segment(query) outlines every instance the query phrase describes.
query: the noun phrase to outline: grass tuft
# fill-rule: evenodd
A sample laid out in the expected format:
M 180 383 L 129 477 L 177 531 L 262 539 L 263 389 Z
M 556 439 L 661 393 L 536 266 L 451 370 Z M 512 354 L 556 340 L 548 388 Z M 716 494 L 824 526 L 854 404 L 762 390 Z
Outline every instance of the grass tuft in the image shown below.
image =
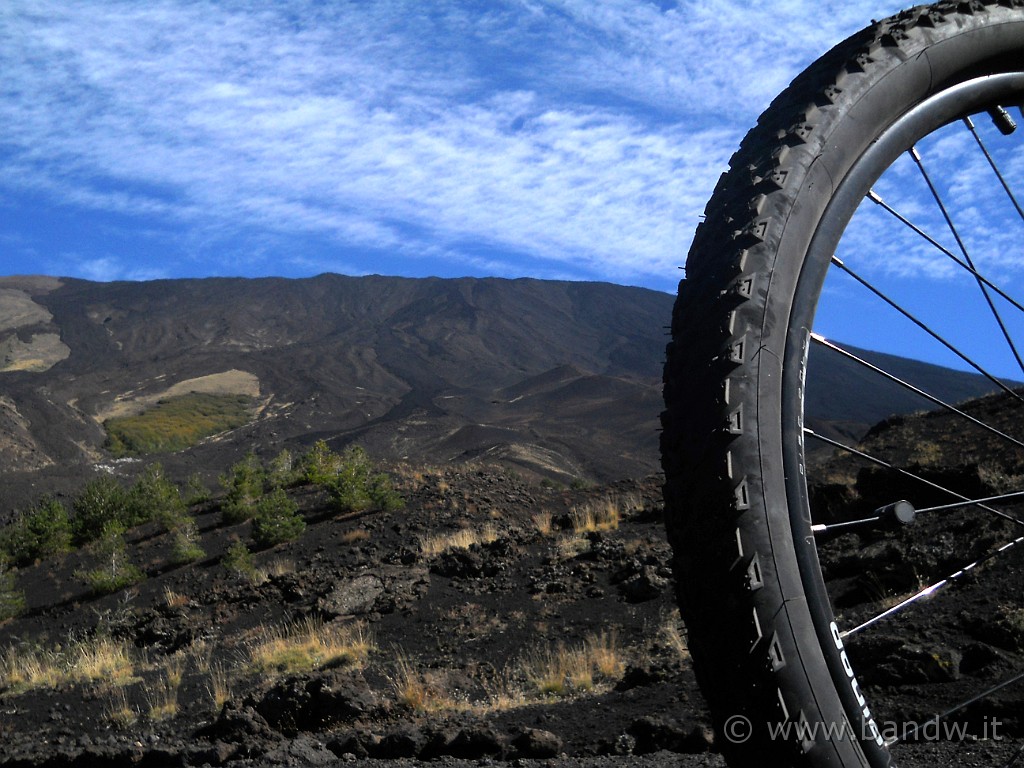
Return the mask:
M 67 684 L 100 682 L 109 687 L 120 687 L 136 681 L 135 665 L 130 646 L 125 642 L 102 637 L 75 642 L 64 648 L 47 649 L 40 647 L 11 647 L 0 653 L 0 689 L 16 694 L 40 688 L 58 688 Z
M 362 625 L 326 625 L 317 620 L 306 619 L 299 623 L 283 627 L 266 628 L 255 642 L 251 650 L 251 664 L 254 672 L 291 674 L 322 668 L 341 666 L 361 666 L 373 648 L 373 644 Z
M 499 538 L 495 525 L 486 525 L 482 530 L 476 530 L 469 528 L 465 528 L 453 533 L 439 535 L 424 540 L 421 545 L 421 551 L 425 556 L 430 557 L 439 555 L 450 550 L 461 549 L 467 549 L 473 546 L 491 543 Z
M 581 507 L 574 507 L 570 513 L 574 531 L 578 533 L 585 533 L 614 530 L 618 528 L 621 514 L 619 505 L 613 499 L 606 499 L 599 502 L 593 502 Z

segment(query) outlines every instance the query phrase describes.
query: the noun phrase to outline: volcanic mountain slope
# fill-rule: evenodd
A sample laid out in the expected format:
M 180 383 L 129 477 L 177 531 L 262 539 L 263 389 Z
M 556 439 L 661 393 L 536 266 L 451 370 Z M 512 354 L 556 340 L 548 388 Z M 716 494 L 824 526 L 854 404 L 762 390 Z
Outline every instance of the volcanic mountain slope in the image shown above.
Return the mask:
M 489 455 L 559 478 L 629 476 L 654 470 L 664 318 L 670 313 L 671 297 L 651 291 L 610 285 L 512 280 L 357 278 L 326 275 L 306 280 L 246 280 L 224 279 L 102 284 L 71 280 L 9 278 L 0 283 L 0 323 L 9 349 L 0 378 L 1 455 L 4 471 L 50 469 L 53 475 L 104 459 L 105 418 L 138 412 L 171 395 L 197 391 L 256 395 L 259 410 L 253 424 L 178 457 L 187 465 L 223 468 L 243 443 L 273 450 L 292 440 L 307 445 L 319 437 L 364 444 L 375 456 L 438 461 Z
M 251 423 L 160 460 L 179 479 L 196 470 L 223 471 L 245 447 L 272 455 L 285 446 L 302 450 L 321 437 L 338 447 L 357 441 L 378 458 L 440 463 L 484 458 L 566 483 L 574 479 L 609 480 L 656 472 L 658 416 L 661 409 L 660 374 L 673 297 L 653 291 L 607 284 L 495 279 L 410 279 L 374 276 L 356 278 L 330 274 L 308 279 L 218 279 L 109 283 L 39 277 L 0 278 L 0 468 L 5 485 L 0 512 L 8 512 L 30 495 L 76 488 L 93 465 L 107 460 L 105 419 L 145 412 L 163 399 L 192 392 L 245 395 L 255 403 Z M 870 407 L 871 386 L 837 363 L 823 361 L 826 387 L 808 390 L 818 429 L 840 419 L 839 432 L 856 434 L 883 417 L 917 407 L 886 394 Z M 941 395 L 951 391 L 955 400 L 989 389 L 979 377 L 936 368 L 932 373 Z M 916 372 L 922 365 L 896 359 L 897 371 Z

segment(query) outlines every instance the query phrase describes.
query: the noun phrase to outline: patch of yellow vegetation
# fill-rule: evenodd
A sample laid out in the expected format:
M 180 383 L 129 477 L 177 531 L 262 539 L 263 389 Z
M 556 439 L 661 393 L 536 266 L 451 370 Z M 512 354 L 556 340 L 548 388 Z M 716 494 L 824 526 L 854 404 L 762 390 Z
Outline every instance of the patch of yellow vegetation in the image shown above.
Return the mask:
M 251 649 L 251 664 L 253 672 L 268 673 L 295 673 L 333 666 L 361 666 L 373 648 L 373 643 L 362 625 L 326 625 L 319 621 L 308 619 L 293 626 L 266 628 Z
M 0 342 L 0 371 L 19 371 L 40 372 L 48 370 L 56 364 L 70 356 L 71 349 L 62 342 L 59 335 L 55 333 L 33 334 L 28 342 L 23 342 L 15 333 Z
M 243 395 L 258 399 L 260 392 L 260 380 L 255 374 L 237 369 L 232 369 L 221 373 L 211 374 L 182 381 L 156 393 L 141 395 L 134 391 L 119 395 L 111 405 L 94 415 L 94 419 L 100 423 L 112 418 L 138 415 L 162 400 L 192 394 Z

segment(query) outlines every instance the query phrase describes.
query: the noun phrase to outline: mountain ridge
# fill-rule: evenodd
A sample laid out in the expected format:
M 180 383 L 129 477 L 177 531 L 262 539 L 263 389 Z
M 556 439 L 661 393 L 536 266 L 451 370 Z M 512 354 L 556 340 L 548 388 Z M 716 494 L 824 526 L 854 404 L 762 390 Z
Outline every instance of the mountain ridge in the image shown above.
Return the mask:
M 318 438 L 338 447 L 357 441 L 379 459 L 434 464 L 488 460 L 561 482 L 614 480 L 657 473 L 662 361 L 674 296 L 647 289 L 610 284 L 499 278 L 414 278 L 325 274 L 309 278 L 214 278 L 105 283 L 35 276 L 0 278 L 0 476 L 4 477 L 3 513 L 17 507 L 27 495 L 76 487 L 98 464 L 109 461 L 102 421 L 112 415 L 139 412 L 162 398 L 195 390 L 253 396 L 258 417 L 251 423 L 177 453 L 154 456 L 179 477 L 197 470 L 214 476 L 251 448 L 266 453 L 306 447 Z M 891 397 L 875 409 L 861 407 L 868 385 L 852 371 L 812 358 L 812 369 L 823 369 L 826 386 L 808 389 L 809 424 L 840 435 L 857 435 L 891 413 L 921 408 Z M 991 389 L 974 376 L 904 360 L 897 365 L 911 372 L 924 371 L 959 400 Z

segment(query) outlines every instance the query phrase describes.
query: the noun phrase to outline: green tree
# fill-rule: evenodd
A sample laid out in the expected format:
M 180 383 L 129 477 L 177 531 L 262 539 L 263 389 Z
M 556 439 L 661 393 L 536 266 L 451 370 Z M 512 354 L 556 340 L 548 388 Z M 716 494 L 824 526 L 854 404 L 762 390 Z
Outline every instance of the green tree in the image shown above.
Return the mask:
M 221 559 L 221 563 L 227 570 L 250 580 L 255 580 L 257 569 L 252 557 L 252 553 L 242 541 L 237 541 L 226 550 Z
M 171 559 L 174 564 L 181 565 L 195 561 L 205 556 L 205 552 L 200 544 L 200 539 L 198 526 L 193 518 L 187 516 L 177 522 L 175 527 L 171 530 L 172 542 Z
M 328 486 L 333 497 L 341 511 L 362 511 L 373 507 L 389 511 L 399 509 L 404 506 L 404 501 L 394 489 L 390 478 L 386 473 L 376 472 L 367 452 L 359 446 L 352 446 L 347 449 L 340 458 L 337 470 Z
M 125 528 L 119 521 L 111 520 L 104 525 L 100 536 L 93 547 L 99 563 L 96 568 L 80 574 L 92 589 L 95 594 L 100 595 L 112 593 L 139 582 L 145 578 L 145 574 L 128 559 L 127 548 L 124 538 Z
M 270 463 L 267 472 L 267 483 L 272 488 L 287 488 L 295 484 L 299 478 L 295 465 L 296 463 L 292 453 L 288 449 L 283 449 Z
M 239 523 L 253 516 L 256 502 L 263 496 L 266 473 L 255 453 L 250 451 L 242 460 L 233 465 L 228 475 L 221 477 L 220 482 L 227 492 L 221 509 L 224 522 L 231 524 Z
M 99 537 L 108 523 L 115 522 L 123 524 L 128 514 L 128 495 L 122 486 L 112 477 L 104 475 L 88 482 L 73 502 L 74 516 L 72 520 L 72 534 L 74 543 L 81 544 L 95 540 Z
M 252 537 L 255 544 L 262 548 L 271 546 L 298 538 L 305 531 L 306 523 L 298 511 L 297 505 L 287 495 L 283 489 L 278 488 L 258 501 L 255 506 L 255 512 L 253 520 Z
M 0 539 L 0 546 L 16 565 L 25 565 L 44 558 L 70 551 L 72 543 L 71 523 L 67 511 L 61 502 L 54 498 L 46 496 L 25 514 L 5 528 Z
M 209 500 L 211 496 L 210 490 L 205 485 L 199 473 L 194 473 L 188 477 L 186 485 L 185 502 L 187 506 L 190 506 L 203 503 Z
M 124 522 L 128 526 L 155 519 L 166 531 L 171 531 L 186 514 L 186 506 L 176 485 L 167 478 L 160 463 L 152 463 L 145 468 L 127 493 L 127 507 Z
M 25 606 L 25 593 L 17 588 L 15 575 L 5 560 L 0 557 L 0 621 L 15 617 L 23 611 Z
M 318 440 L 302 458 L 300 463 L 303 478 L 306 482 L 316 485 L 328 485 L 332 482 L 339 469 L 340 457 L 332 451 L 324 440 Z

